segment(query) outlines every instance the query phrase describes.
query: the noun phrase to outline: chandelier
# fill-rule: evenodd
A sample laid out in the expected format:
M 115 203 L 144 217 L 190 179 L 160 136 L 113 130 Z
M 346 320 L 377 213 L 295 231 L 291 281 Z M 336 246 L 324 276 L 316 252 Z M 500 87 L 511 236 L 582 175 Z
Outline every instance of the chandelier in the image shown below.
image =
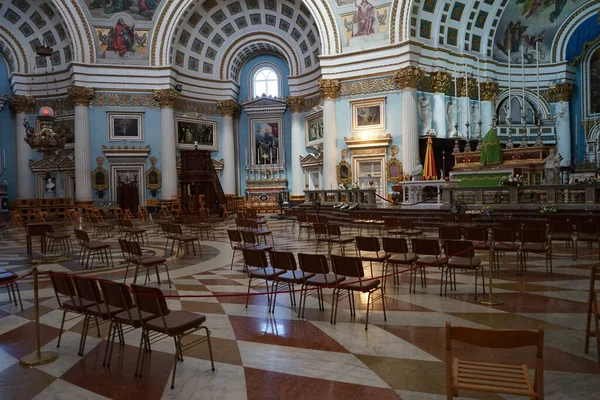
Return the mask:
M 64 148 L 67 141 L 64 129 L 59 129 L 57 133 L 53 129 L 53 125 L 55 118 L 55 112 L 50 106 L 42 106 L 39 111 L 37 118 L 40 124 L 40 130 L 36 131 L 34 127 L 30 126 L 29 122 L 25 119 L 23 125 L 26 130 L 25 142 L 33 149 L 43 154 L 45 158 L 59 155 Z M 37 48 L 36 52 L 38 56 L 45 57 L 51 56 L 53 49 L 49 47 L 45 44 Z M 48 87 L 47 77 L 48 75 L 46 70 L 46 86 Z

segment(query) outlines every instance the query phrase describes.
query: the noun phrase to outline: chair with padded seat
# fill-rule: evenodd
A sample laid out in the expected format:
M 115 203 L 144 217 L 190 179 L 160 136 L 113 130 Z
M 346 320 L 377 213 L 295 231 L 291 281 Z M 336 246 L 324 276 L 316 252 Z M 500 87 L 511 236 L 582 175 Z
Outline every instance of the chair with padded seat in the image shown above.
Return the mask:
M 426 267 L 438 267 L 442 270 L 446 261 L 443 259 L 440 245 L 438 239 L 432 239 L 416 238 L 412 240 L 412 250 L 415 254 L 417 258 L 415 262 L 415 266 L 422 270 L 423 279 L 421 283 L 421 287 L 427 287 L 427 274 Z
M 358 257 L 365 262 L 369 262 L 370 269 L 372 278 L 374 275 L 372 263 L 375 262 L 380 262 L 383 266 L 389 257 L 385 252 L 381 250 L 381 249 L 378 237 L 362 236 L 357 236 L 355 239 L 355 243 Z
M 317 254 L 321 243 L 325 243 L 327 247 L 327 253 L 330 254 L 331 252 L 331 243 L 328 235 L 327 228 L 327 224 L 315 222 L 313 225 L 314 232 L 316 240 L 315 254 Z
M 500 268 L 500 253 L 514 253 L 519 261 L 520 257 L 520 243 L 517 242 L 517 230 L 511 228 L 496 227 L 492 228 L 494 244 L 493 245 L 493 252 L 495 259 L 495 267 L 498 271 Z
M 552 272 L 552 248 L 547 237 L 545 230 L 531 229 L 522 229 L 520 233 L 521 244 L 520 249 L 521 260 L 520 267 L 521 273 L 527 271 L 527 262 L 529 253 L 544 254 L 545 260 L 546 275 Z
M 481 264 L 481 259 L 475 255 L 474 245 L 471 241 L 451 240 L 444 240 L 444 252 L 449 257 L 442 271 L 442 279 L 440 285 L 440 295 L 442 295 L 442 286 L 444 286 L 444 297 L 447 293 L 447 288 L 449 279 L 452 289 L 452 282 L 454 279 L 454 289 L 456 289 L 456 269 L 475 271 L 475 302 L 477 299 L 477 280 L 480 273 L 484 296 L 485 292 L 484 270 Z
M 309 294 L 317 293 L 318 298 L 319 310 L 324 311 L 323 288 L 329 288 L 334 287 L 346 278 L 342 276 L 337 276 L 331 272 L 325 255 L 321 254 L 312 254 L 298 253 L 299 266 L 304 278 L 300 293 L 300 303 L 298 315 L 299 318 L 304 318 L 307 298 Z
M 289 292 L 291 305 L 296 307 L 296 302 L 294 288 L 296 284 L 301 284 L 307 279 L 311 278 L 316 274 L 310 273 L 304 273 L 298 269 L 294 254 L 291 252 L 275 251 L 271 250 L 269 253 L 269 258 L 271 262 L 271 266 L 276 270 L 281 270 L 286 271 L 285 273 L 276 275 L 275 276 L 272 282 L 271 291 L 272 295 L 271 310 L 274 314 L 277 294 L 281 285 L 286 285 Z
M 149 287 L 134 284 L 131 285 L 136 301 L 139 320 L 142 326 L 142 335 L 148 344 L 152 343 L 150 332 L 156 332 L 162 336 L 173 337 L 175 349 L 171 386 L 172 390 L 174 386 L 177 366 L 178 361 L 183 361 L 183 352 L 188 349 L 203 342 L 207 342 L 210 356 L 212 370 L 215 370 L 211 343 L 210 338 L 211 332 L 204 324 L 206 316 L 192 312 L 169 310 L 163 293 L 159 288 Z M 141 378 L 143 374 L 145 360 L 148 352 L 142 350 L 144 345 L 143 337 L 140 341 L 139 353 L 141 351 L 141 359 L 135 374 Z M 182 339 L 200 330 L 204 330 L 205 336 L 194 335 L 194 339 L 187 343 L 183 343 Z M 152 319 L 146 319 L 146 313 L 156 317 Z
M 409 268 L 409 292 L 411 293 L 416 290 L 417 269 L 413 267 L 418 258 L 417 255 L 409 250 L 407 242 L 405 238 L 389 237 L 383 237 L 383 249 L 389 257 L 386 262 L 386 267 L 384 273 L 384 280 L 383 287 L 385 288 L 386 277 L 388 274 L 388 267 L 391 266 L 394 280 L 394 285 L 400 285 L 400 280 L 398 275 L 399 268 Z M 420 269 L 422 286 L 424 281 L 423 269 Z
M 158 267 L 164 265 L 170 289 L 172 286 L 168 269 L 167 259 L 163 257 L 150 255 L 144 255 L 139 243 L 132 241 L 128 241 L 127 246 L 132 263 L 136 265 L 136 268 L 134 272 L 134 279 L 133 283 L 136 283 L 139 270 L 141 268 L 146 269 L 146 277 L 144 283 L 145 285 L 149 278 L 149 270 L 154 269 L 159 286 L 161 283 Z
M 245 265 L 244 268 L 249 279 L 246 300 L 246 308 L 248 307 L 250 292 L 252 285 L 252 281 L 257 279 L 265 281 L 267 288 L 267 292 L 269 292 L 269 281 L 274 281 L 277 275 L 281 275 L 287 272 L 284 270 L 274 268 L 267 262 L 266 251 L 248 248 L 242 250 Z M 272 295 L 271 293 L 267 293 L 267 295 L 269 310 L 271 309 Z M 259 282 L 257 285 L 262 285 L 263 282 Z
M 329 253 L 330 255 L 334 245 L 338 245 L 340 248 L 341 255 L 345 255 L 345 249 L 347 245 L 354 244 L 355 238 L 347 236 L 342 236 L 341 228 L 340 225 L 328 223 L 327 226 L 327 232 L 330 246 Z
M 384 321 L 387 321 L 385 306 L 385 302 L 384 289 L 379 279 L 364 279 L 364 270 L 360 257 L 352 257 L 333 255 L 331 256 L 333 272 L 337 277 L 341 276 L 345 279 L 335 286 L 333 292 L 333 299 L 331 323 L 336 324 L 337 312 L 341 292 L 344 291 L 349 298 L 353 297 L 354 292 L 367 293 L 367 309 L 365 325 L 365 330 L 368 330 L 369 315 L 369 311 L 376 300 L 381 300 L 382 302 L 384 317 Z M 351 315 L 356 315 L 355 306 L 351 308 Z M 381 294 L 375 298 L 374 293 L 379 290 Z M 353 298 L 349 302 L 354 305 Z
M 600 223 L 594 222 L 580 222 L 576 224 L 574 248 L 575 254 L 574 259 L 576 260 L 578 256 L 578 245 L 579 241 L 587 243 L 589 250 L 593 247 L 594 243 L 598 243 L 598 257 L 600 261 Z
M 178 257 L 180 250 L 183 244 L 184 248 L 185 254 L 189 255 L 189 244 L 192 247 L 193 255 L 196 255 L 196 247 L 195 245 L 197 242 L 200 255 L 202 258 L 202 253 L 201 244 L 200 240 L 198 236 L 184 234 L 181 225 L 177 224 L 171 223 L 168 228 L 173 238 L 171 254 L 176 241 L 178 243 L 176 257 Z
M 446 395 L 449 400 L 459 396 L 459 390 L 462 390 L 524 396 L 533 399 L 543 400 L 544 396 L 543 358 L 544 342 L 544 331 L 542 327 L 538 331 L 524 330 L 512 330 L 482 329 L 463 327 L 452 327 L 450 322 L 446 322 L 446 358 L 445 362 L 446 374 Z M 535 347 L 535 370 L 533 382 L 530 377 L 530 371 L 526 365 L 501 364 L 489 362 L 470 361 L 462 359 L 454 358 L 452 344 L 453 340 L 478 347 L 502 349 L 528 347 Z
M 4 268 L 0 268 L 0 286 L 6 286 L 6 289 L 9 296 L 9 301 L 14 301 L 14 305 L 17 306 L 17 296 L 19 301 L 21 311 L 24 310 L 21 297 L 20 291 L 17 280 L 19 276 L 14 272 L 10 270 Z
M 591 267 L 590 287 L 589 287 L 587 307 L 585 335 L 585 343 L 584 350 L 586 354 L 589 352 L 589 343 L 591 336 L 596 338 L 597 355 L 599 366 L 600 364 L 600 306 L 598 300 L 599 300 L 595 285 L 597 281 L 600 281 L 600 267 L 596 264 Z M 592 320 L 594 323 L 594 329 L 591 328 Z
M 230 270 L 232 270 L 235 258 L 237 252 L 249 247 L 253 247 L 253 245 L 245 244 L 243 240 L 242 234 L 237 230 L 228 229 L 227 231 L 230 244 L 230 246 L 233 252 L 230 266 Z
M 111 244 L 105 243 L 98 240 L 90 240 L 90 239 L 86 231 L 79 229 L 74 229 L 77 241 L 81 247 L 80 256 L 80 261 L 85 269 L 93 267 L 94 260 L 97 256 L 101 261 L 105 260 L 108 265 L 110 257 L 110 266 L 114 266 L 111 250 Z M 90 258 L 93 254 L 92 265 L 89 264 Z M 83 263 L 85 259 L 85 265 Z

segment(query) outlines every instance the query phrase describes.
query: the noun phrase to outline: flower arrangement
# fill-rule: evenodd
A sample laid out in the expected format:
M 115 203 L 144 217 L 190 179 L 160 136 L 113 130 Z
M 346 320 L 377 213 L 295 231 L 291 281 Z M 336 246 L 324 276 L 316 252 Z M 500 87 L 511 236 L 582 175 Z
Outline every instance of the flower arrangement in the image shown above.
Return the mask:
M 487 215 L 488 216 L 492 214 L 493 210 L 491 206 L 487 205 L 488 206 L 483 206 L 481 209 L 481 214 Z
M 539 210 L 540 213 L 546 215 L 556 213 L 557 211 L 556 207 L 553 206 L 553 205 L 545 204 L 547 205 L 542 205 Z
M 525 184 L 525 180 L 523 176 L 518 174 L 514 175 L 506 176 L 503 176 L 500 180 L 499 185 L 502 186 L 522 186 Z
M 353 184 L 349 184 L 348 187 L 349 190 L 356 190 L 360 188 L 358 184 L 354 183 Z
M 600 183 L 600 180 L 595 176 L 589 176 L 587 177 L 581 181 L 578 182 L 581 184 L 590 184 L 588 185 L 596 184 Z

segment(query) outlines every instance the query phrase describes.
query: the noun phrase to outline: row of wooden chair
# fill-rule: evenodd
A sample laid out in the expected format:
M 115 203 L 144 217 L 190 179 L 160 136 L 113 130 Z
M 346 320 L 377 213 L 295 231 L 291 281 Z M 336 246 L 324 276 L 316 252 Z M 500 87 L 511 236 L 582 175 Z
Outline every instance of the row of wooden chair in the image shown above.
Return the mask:
M 96 328 L 100 338 L 99 321 L 109 322 L 108 341 L 105 351 L 103 365 L 109 368 L 117 335 L 123 344 L 125 335 L 141 327 L 142 331 L 134 376 L 142 377 L 146 360 L 150 353 L 152 344 L 171 336 L 175 344 L 175 352 L 171 384 L 171 388 L 174 388 L 177 363 L 183 360 L 183 351 L 202 342 L 207 342 L 213 371 L 215 370 L 209 329 L 205 326 L 206 316 L 191 312 L 170 310 L 161 289 L 131 284 L 131 290 L 124 284 L 111 281 L 48 272 L 54 288 L 57 301 L 63 312 L 57 347 L 60 347 L 66 313 L 70 312 L 84 317 L 83 329 L 78 354 L 83 357 L 89 327 Z M 184 344 L 181 339 L 193 334 L 195 339 Z M 195 333 L 202 329 L 206 335 L 200 337 Z M 94 325 L 89 325 L 93 317 Z M 135 296 L 135 301 L 130 292 Z

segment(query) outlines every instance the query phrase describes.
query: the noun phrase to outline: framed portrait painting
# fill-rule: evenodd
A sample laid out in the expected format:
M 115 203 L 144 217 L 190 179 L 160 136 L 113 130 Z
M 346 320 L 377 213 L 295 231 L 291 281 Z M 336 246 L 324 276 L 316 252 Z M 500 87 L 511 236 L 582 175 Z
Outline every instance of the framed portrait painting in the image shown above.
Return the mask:
M 252 165 L 282 165 L 283 152 L 280 146 L 283 142 L 283 118 L 270 118 L 258 119 L 254 118 L 250 120 L 250 141 L 254 147 L 251 149 Z
M 203 120 L 177 117 L 176 120 L 176 127 L 178 142 L 178 146 L 181 148 L 193 148 L 197 145 L 198 149 L 216 151 L 218 150 L 218 134 L 216 121 Z
M 124 113 L 108 112 L 109 130 L 109 140 L 117 140 L 121 141 L 125 140 L 130 141 L 143 141 L 143 120 L 144 114 L 143 112 L 135 113 Z
M 369 99 L 351 102 L 352 112 L 352 131 L 379 130 L 385 129 L 385 97 Z
M 322 143 L 323 139 L 323 114 L 322 110 L 308 115 L 305 120 L 305 145 L 309 146 L 317 144 Z

